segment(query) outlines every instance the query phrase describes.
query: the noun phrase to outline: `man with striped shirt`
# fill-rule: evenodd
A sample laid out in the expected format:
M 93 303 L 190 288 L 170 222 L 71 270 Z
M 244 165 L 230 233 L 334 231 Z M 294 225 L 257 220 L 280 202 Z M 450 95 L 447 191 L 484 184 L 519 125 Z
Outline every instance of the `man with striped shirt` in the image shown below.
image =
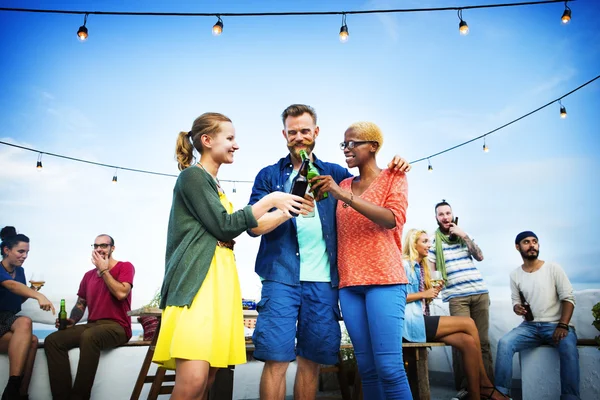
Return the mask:
M 479 332 L 483 360 L 485 368 L 490 380 L 494 379 L 492 358 L 488 334 L 489 326 L 489 294 L 480 272 L 475 265 L 473 260 L 482 261 L 483 255 L 481 250 L 471 237 L 457 225 L 450 204 L 443 200 L 435 206 L 436 219 L 439 227 L 432 238 L 428 260 L 435 270 L 440 271 L 445 282 L 445 286 L 442 292 L 443 302 L 449 302 L 450 315 L 471 317 L 474 321 Z M 466 387 L 467 383 L 462 364 L 462 359 L 460 354 L 453 348 L 453 362 L 454 376 L 456 388 L 459 392 L 455 398 L 460 399 L 467 397 Z

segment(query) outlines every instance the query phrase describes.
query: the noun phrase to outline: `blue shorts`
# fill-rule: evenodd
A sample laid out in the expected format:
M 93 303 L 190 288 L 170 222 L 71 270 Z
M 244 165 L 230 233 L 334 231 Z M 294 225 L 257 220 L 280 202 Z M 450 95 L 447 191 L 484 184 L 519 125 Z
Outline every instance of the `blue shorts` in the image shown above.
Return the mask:
M 273 281 L 263 281 L 261 299 L 257 306 L 258 316 L 253 338 L 253 342 L 255 346 L 254 358 L 263 361 L 270 361 L 289 362 L 295 360 L 297 355 L 320 364 L 332 365 L 337 363 L 341 338 L 340 323 L 340 312 L 338 302 L 338 289 L 331 286 L 330 282 L 303 282 L 298 286 L 292 286 Z

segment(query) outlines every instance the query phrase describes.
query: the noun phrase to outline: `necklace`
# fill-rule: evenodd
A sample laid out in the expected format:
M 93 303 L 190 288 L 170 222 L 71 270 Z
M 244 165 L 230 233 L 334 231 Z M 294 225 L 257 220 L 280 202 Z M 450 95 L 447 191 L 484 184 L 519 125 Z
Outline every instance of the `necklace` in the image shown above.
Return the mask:
M 14 268 L 11 270 L 7 269 L 3 262 L 0 262 L 2 265 L 2 266 L 5 270 L 5 271 L 11 275 L 14 274 L 15 270 L 15 268 Z
M 212 177 L 215 182 L 220 193 L 222 193 L 224 192 L 217 177 L 212 175 L 211 173 L 207 171 L 203 165 L 199 162 L 198 161 L 198 165 L 207 173 Z

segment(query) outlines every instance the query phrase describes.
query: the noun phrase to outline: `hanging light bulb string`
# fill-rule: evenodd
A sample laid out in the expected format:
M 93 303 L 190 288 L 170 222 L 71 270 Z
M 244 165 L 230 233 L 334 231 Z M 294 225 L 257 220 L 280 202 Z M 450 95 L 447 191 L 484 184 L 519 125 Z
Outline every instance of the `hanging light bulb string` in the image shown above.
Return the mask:
M 18 8 L 14 7 L 0 7 L 0 11 L 39 13 L 62 14 L 75 14 L 80 15 L 87 14 L 104 15 L 127 16 L 160 16 L 183 17 L 212 17 L 216 16 L 235 17 L 283 16 L 325 15 L 356 14 L 397 13 L 446 11 L 456 11 L 460 9 L 479 9 L 522 6 L 539 5 L 554 3 L 570 2 L 575 0 L 545 0 L 541 1 L 533 1 L 513 3 L 506 3 L 444 7 L 417 8 L 405 9 L 377 9 L 345 11 L 309 11 L 287 12 L 252 12 L 230 13 L 205 13 L 161 12 L 127 11 L 91 11 L 69 10 L 43 9 Z
M 490 135 L 519 121 L 551 105 L 555 103 L 559 102 L 564 98 L 579 90 L 597 80 L 600 79 L 600 74 L 594 78 L 586 82 L 578 87 L 563 95 L 558 98 L 551 101 L 503 125 L 481 135 L 456 145 L 441 151 L 428 156 L 423 157 L 410 162 L 410 164 L 413 164 L 427 160 L 448 152 L 485 137 Z
M 431 168 L 430 159 L 458 148 L 475 141 L 486 137 L 539 111 L 557 102 L 562 105 L 561 100 L 586 86 L 599 79 L 600 79 L 600 74 L 594 78 L 588 81 L 558 98 L 551 101 L 499 127 L 474 138 L 433 154 L 410 162 L 411 165 L 428 159 Z M 42 151 L 28 147 L 15 144 L 0 140 L 0 144 L 38 153 L 39 153 L 39 161 L 41 164 L 41 155 L 44 154 L 55 157 L 104 167 L 113 168 L 134 172 L 170 177 L 177 177 L 178 175 L 138 169 L 124 167 L 102 163 L 92 161 L 63 155 L 59 154 Z M 221 179 L 222 182 L 253 183 L 253 181 L 247 180 L 233 180 Z

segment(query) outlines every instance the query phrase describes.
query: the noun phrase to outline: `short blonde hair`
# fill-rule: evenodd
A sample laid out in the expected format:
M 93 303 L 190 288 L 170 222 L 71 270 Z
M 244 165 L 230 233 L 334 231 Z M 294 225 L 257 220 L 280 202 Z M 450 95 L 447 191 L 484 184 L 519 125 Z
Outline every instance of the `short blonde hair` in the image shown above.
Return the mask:
M 383 134 L 381 130 L 375 123 L 362 121 L 351 124 L 347 129 L 351 129 L 357 133 L 361 140 L 370 141 L 378 143 L 376 154 L 380 150 L 383 145 Z

